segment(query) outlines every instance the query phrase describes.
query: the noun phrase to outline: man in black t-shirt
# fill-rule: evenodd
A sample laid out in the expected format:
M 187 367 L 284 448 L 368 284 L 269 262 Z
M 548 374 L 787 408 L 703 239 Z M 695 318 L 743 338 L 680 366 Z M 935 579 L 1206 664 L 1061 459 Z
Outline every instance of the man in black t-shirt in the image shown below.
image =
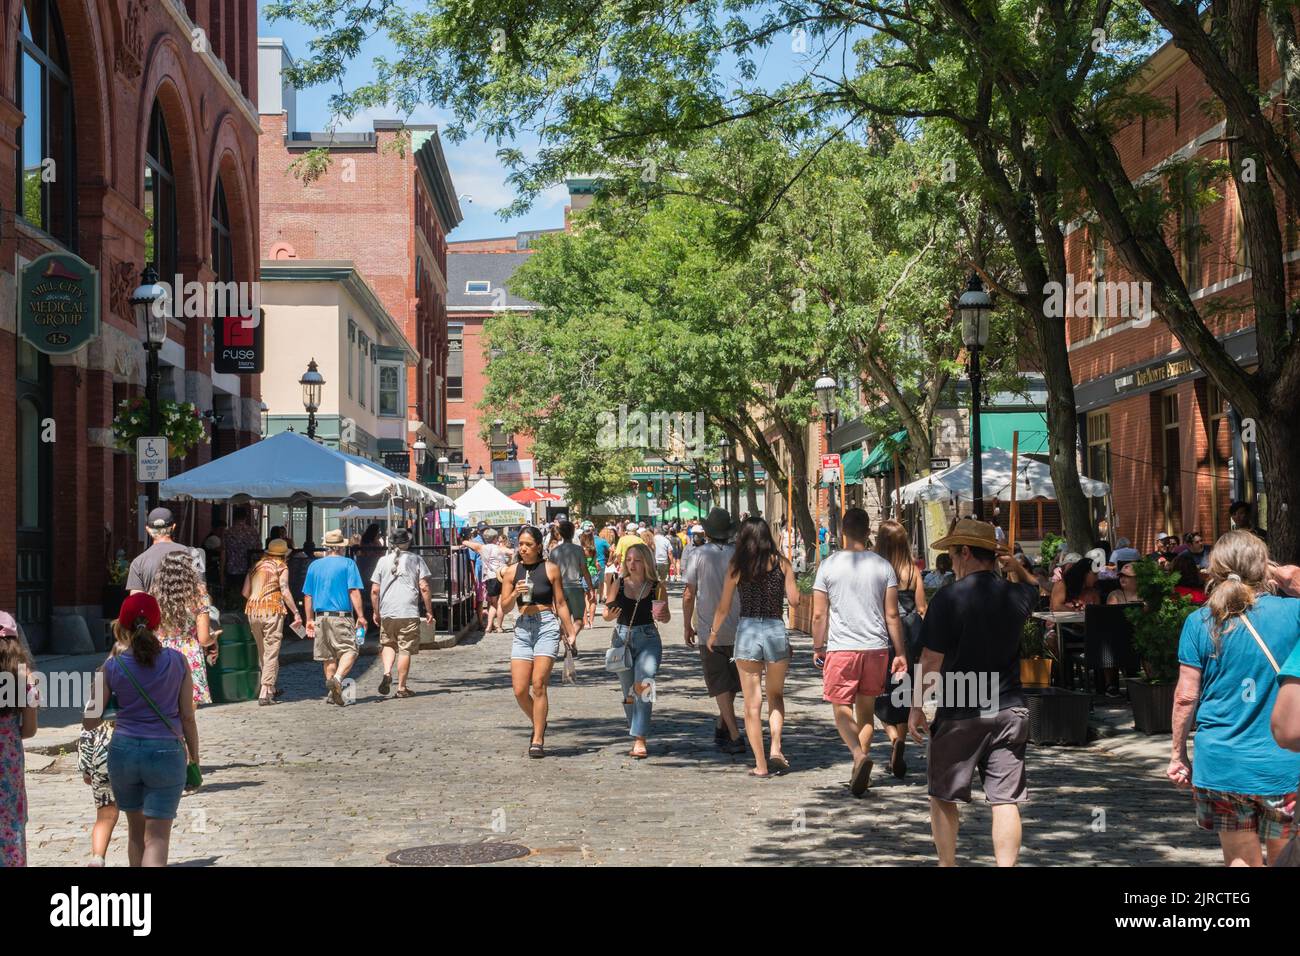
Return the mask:
M 941 866 L 954 866 L 959 818 L 958 802 L 970 802 L 973 773 L 978 769 L 985 794 L 993 810 L 993 843 L 998 866 L 1015 865 L 1020 848 L 1021 832 L 1018 804 L 1027 798 L 1024 761 L 1029 729 L 1028 713 L 1019 678 L 1019 647 L 1022 628 L 1038 599 L 1038 584 L 1020 562 L 1005 557 L 1000 561 L 1010 580 L 997 575 L 999 547 L 993 525 L 965 518 L 933 546 L 949 551 L 958 581 L 936 593 L 928 607 L 920 637 L 919 681 L 923 699 L 939 701 L 933 728 L 928 728 L 922 706 L 913 706 L 909 719 L 910 734 L 919 742 L 930 732 L 928 771 L 932 832 Z

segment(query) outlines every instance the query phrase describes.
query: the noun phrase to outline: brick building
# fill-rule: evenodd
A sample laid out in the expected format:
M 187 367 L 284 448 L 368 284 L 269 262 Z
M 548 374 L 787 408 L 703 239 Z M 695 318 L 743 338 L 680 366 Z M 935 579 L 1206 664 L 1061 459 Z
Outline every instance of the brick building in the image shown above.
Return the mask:
M 0 607 L 15 610 L 36 650 L 83 646 L 88 635 L 102 635 L 101 594 L 110 560 L 120 547 L 132 555 L 140 548 L 140 495 L 132 457 L 114 448 L 111 424 L 116 403 L 144 392 L 144 349 L 128 301 L 147 260 L 155 262 L 163 281 L 252 283 L 258 277 L 257 114 L 248 97 L 258 77 L 253 44 L 256 10 L 253 0 L 0 0 L 0 222 L 0 398 L 14 414 L 0 415 L 0 446 L 18 452 L 0 456 L 0 509 L 16 529 L 16 541 L 0 551 Z M 214 426 L 212 441 L 171 466 L 174 473 L 257 439 L 259 396 L 257 376 L 213 373 L 213 324 L 189 318 L 169 321 L 168 341 L 161 351 L 161 398 L 193 401 Z M 17 269 L 48 252 L 73 252 L 98 272 L 98 331 L 87 345 L 69 354 L 47 355 L 18 335 Z M 183 538 L 194 541 L 207 534 L 210 509 L 183 509 Z
M 262 37 L 258 42 L 260 73 L 258 106 L 261 123 L 261 250 L 268 267 L 288 261 L 319 262 L 331 269 L 345 262 L 403 332 L 415 358 L 406 361 L 396 343 L 382 344 L 353 328 L 342 348 L 356 352 L 336 365 L 347 382 L 338 386 L 365 406 L 364 394 L 371 390 L 370 408 L 380 405 L 379 385 L 388 376 L 404 377 L 401 437 L 359 443 L 359 450 L 417 478 L 412 445 L 421 438 L 428 449 L 422 478 L 433 480 L 438 457 L 448 450 L 447 362 L 450 349 L 447 322 L 447 234 L 463 219 L 436 127 L 375 120 L 372 131 L 348 133 L 301 132 L 296 129 L 296 92 L 282 72 L 293 60 L 280 39 Z M 305 369 L 312 343 L 304 341 L 302 351 L 269 356 L 264 375 L 296 381 Z M 315 147 L 326 147 L 331 162 L 319 175 L 304 175 L 295 166 Z M 269 409 L 268 432 L 303 418 L 301 403 Z M 275 318 L 268 314 L 268 335 Z
M 1158 316 L 1143 318 L 1140 305 L 1142 295 L 1094 226 L 1086 221 L 1072 225 L 1067 237 L 1067 265 L 1074 283 L 1093 282 L 1092 288 L 1064 297 L 1079 304 L 1066 319 L 1085 474 L 1112 483 L 1112 498 L 1094 502 L 1095 519 L 1109 511 L 1114 534 L 1131 538 L 1140 549 L 1152 548 L 1156 533 L 1198 531 L 1209 539 L 1229 529 L 1228 505 L 1235 498 L 1254 501 L 1261 526 L 1267 517 L 1257 450 L 1229 396 L 1219 392 Z M 1221 198 L 1198 209 L 1184 202 L 1175 233 L 1181 270 L 1203 317 L 1237 362 L 1250 369 L 1257 360 L 1247 256 L 1234 182 L 1226 176 L 1213 184 Z M 1168 162 L 1192 155 L 1227 162 L 1224 122 L 1204 104 L 1215 102 L 1212 92 L 1182 51 L 1168 43 L 1152 56 L 1140 81 L 1143 90 L 1168 106 L 1168 115 L 1133 122 L 1115 136 L 1115 144 L 1129 174 L 1135 180 Z M 1296 249 L 1296 209 L 1279 209 L 1290 289 L 1300 288 L 1300 250 Z M 1267 89 L 1279 76 L 1271 41 L 1260 37 L 1261 84 Z

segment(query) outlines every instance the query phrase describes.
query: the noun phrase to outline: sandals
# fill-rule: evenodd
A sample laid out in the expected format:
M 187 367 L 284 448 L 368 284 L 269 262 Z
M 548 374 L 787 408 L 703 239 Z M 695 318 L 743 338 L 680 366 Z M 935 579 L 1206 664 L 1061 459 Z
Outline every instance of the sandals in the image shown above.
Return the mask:
M 391 688 L 392 679 L 390 674 L 384 673 L 378 686 L 378 693 L 382 696 L 387 696 Z
M 417 695 L 408 688 L 404 688 L 398 690 L 394 696 L 395 698 L 402 699 L 411 698 Z
M 756 768 L 751 768 L 748 772 L 748 776 L 762 780 L 770 779 L 775 775 L 770 772 L 763 774 L 758 773 Z
M 630 750 L 628 756 L 634 759 L 643 760 L 648 757 L 648 751 L 644 751 Z
M 873 763 L 870 758 L 865 758 L 854 767 L 850 782 L 850 789 L 853 796 L 859 797 L 869 789 L 870 779 Z
M 526 754 L 531 758 L 536 759 L 540 759 L 545 757 L 545 752 L 542 743 L 531 743 Z
M 790 766 L 783 755 L 769 755 L 768 762 L 770 772 L 778 774 L 788 773 L 790 770 Z
M 258 706 L 278 705 L 281 702 L 273 697 L 258 697 Z

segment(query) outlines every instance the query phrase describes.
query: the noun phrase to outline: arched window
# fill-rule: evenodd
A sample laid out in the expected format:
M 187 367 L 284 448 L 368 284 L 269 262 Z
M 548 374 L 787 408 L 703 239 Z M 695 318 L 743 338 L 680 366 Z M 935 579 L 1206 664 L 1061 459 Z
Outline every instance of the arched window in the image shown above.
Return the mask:
M 177 255 L 178 237 L 175 183 L 170 145 L 160 105 L 155 102 L 150 119 L 144 170 L 144 211 L 149 221 L 145 241 L 145 260 L 154 264 L 161 281 L 171 283 L 177 271 Z
M 222 181 L 218 178 L 214 194 L 211 215 L 211 232 L 212 266 L 217 281 L 229 282 L 234 280 L 233 248 L 227 200 Z
M 21 11 L 17 81 L 18 102 L 25 116 L 18 135 L 19 157 L 17 187 L 17 211 L 24 220 L 54 236 L 70 248 L 76 248 L 76 177 L 73 106 L 64 32 L 53 0 L 24 0 Z

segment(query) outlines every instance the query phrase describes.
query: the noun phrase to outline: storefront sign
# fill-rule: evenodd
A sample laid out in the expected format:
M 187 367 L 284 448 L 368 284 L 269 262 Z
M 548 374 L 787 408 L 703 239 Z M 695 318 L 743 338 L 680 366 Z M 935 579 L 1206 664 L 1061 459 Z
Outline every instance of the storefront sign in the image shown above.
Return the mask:
M 1197 367 L 1191 357 L 1158 363 L 1115 378 L 1114 385 L 1116 393 L 1145 388 L 1180 378 L 1195 371 Z
M 213 363 L 213 372 L 242 375 L 263 373 L 264 363 L 264 339 L 265 313 L 262 309 L 257 317 L 217 316 L 213 318 L 213 334 L 216 347 Z
M 22 268 L 19 274 L 18 319 L 19 334 L 40 352 L 52 355 L 70 354 L 77 351 L 98 335 L 100 330 L 100 292 L 98 271 L 71 252 L 51 252 L 40 256 Z

